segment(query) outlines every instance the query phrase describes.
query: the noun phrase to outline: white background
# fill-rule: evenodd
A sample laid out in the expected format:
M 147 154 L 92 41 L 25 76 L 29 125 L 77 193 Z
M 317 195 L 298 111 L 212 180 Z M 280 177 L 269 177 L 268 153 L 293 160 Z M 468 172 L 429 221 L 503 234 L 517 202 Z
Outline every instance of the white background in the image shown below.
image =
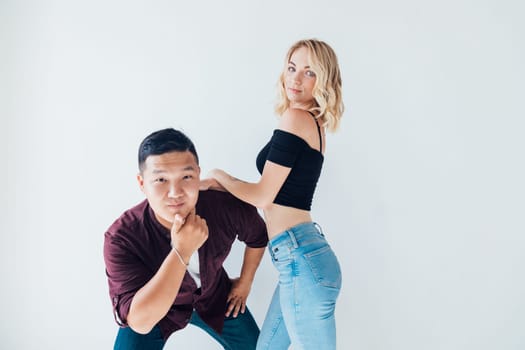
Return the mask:
M 300 38 L 318 37 L 332 45 L 339 56 L 343 77 L 346 111 L 339 134 L 329 135 L 325 166 L 313 207 L 313 216 L 323 227 L 342 264 L 344 284 L 337 308 L 338 348 L 360 350 L 523 349 L 525 345 L 525 211 L 524 160 L 525 31 L 523 2 L 515 0 L 371 1 L 68 1 L 5 1 L 0 1 L 0 128 L 1 150 L 0 327 L 1 349 L 110 349 L 117 329 L 112 317 L 102 254 L 103 231 L 123 212 L 143 198 L 135 181 L 138 143 L 152 131 L 169 126 L 184 130 L 196 143 L 204 172 L 218 166 L 246 180 L 256 181 L 255 157 L 277 123 L 273 113 L 275 86 L 287 47 Z M 258 323 L 262 323 L 277 276 L 266 255 L 248 301 Z M 189 327 L 171 337 L 165 349 L 220 349 L 198 329 Z M 237 245 L 226 267 L 234 274 L 239 270 L 241 247 Z

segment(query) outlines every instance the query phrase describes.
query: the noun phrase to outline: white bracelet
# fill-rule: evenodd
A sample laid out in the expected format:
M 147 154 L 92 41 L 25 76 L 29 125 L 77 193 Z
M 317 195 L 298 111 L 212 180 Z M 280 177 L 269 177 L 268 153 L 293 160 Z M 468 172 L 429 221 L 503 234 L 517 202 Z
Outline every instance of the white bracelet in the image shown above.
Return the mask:
M 176 248 L 172 246 L 172 248 L 175 252 L 179 259 L 181 263 L 187 267 L 188 266 L 190 266 L 188 265 L 190 264 L 185 262 L 180 254 Z

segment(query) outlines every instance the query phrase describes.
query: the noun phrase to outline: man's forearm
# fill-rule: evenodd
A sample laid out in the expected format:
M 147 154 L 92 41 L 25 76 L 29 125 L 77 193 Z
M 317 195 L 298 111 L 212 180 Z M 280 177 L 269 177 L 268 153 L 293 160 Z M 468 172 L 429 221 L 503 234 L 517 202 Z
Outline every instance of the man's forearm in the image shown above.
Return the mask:
M 256 271 L 260 263 L 265 251 L 265 247 L 257 248 L 253 248 L 246 246 L 244 255 L 243 264 L 241 270 L 240 279 L 242 283 L 249 282 L 250 284 L 253 282 Z
M 133 298 L 130 308 L 127 320 L 130 327 L 135 331 L 142 334 L 146 334 L 167 314 L 177 295 L 186 271 L 186 267 L 173 250 L 168 255 L 159 269 L 152 279 L 137 292 Z
M 205 220 L 196 215 L 194 210 L 183 219 L 180 215 L 176 215 L 171 234 L 171 239 L 172 249 L 165 259 L 160 267 L 151 280 L 138 291 L 133 298 L 128 316 L 128 323 L 132 329 L 139 333 L 146 334 L 165 316 L 176 298 L 183 280 L 190 257 L 207 239 L 208 235 L 208 229 Z

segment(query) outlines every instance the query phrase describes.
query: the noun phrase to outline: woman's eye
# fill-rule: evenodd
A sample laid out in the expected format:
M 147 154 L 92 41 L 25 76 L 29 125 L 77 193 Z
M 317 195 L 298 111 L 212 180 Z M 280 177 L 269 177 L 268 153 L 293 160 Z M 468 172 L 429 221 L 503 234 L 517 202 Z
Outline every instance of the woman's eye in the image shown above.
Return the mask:
M 295 67 L 291 66 L 289 66 L 287 70 L 289 71 L 287 72 L 295 72 Z
M 305 74 L 310 77 L 314 77 L 316 76 L 314 72 L 310 70 L 307 70 Z

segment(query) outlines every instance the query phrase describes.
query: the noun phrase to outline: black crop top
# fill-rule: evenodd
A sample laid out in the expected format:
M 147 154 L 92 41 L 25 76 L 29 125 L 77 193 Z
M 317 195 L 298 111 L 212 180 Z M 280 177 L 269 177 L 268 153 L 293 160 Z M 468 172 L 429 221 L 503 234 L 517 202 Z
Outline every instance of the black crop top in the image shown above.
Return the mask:
M 306 141 L 298 136 L 280 129 L 275 129 L 271 139 L 259 153 L 256 162 L 259 173 L 262 173 L 266 160 L 268 160 L 280 165 L 292 168 L 287 178 L 275 198 L 274 203 L 305 210 L 310 210 L 313 196 L 317 182 L 320 176 L 324 158 L 323 154 L 319 151 L 310 147 Z M 322 141 L 319 127 L 318 125 L 320 140 Z

